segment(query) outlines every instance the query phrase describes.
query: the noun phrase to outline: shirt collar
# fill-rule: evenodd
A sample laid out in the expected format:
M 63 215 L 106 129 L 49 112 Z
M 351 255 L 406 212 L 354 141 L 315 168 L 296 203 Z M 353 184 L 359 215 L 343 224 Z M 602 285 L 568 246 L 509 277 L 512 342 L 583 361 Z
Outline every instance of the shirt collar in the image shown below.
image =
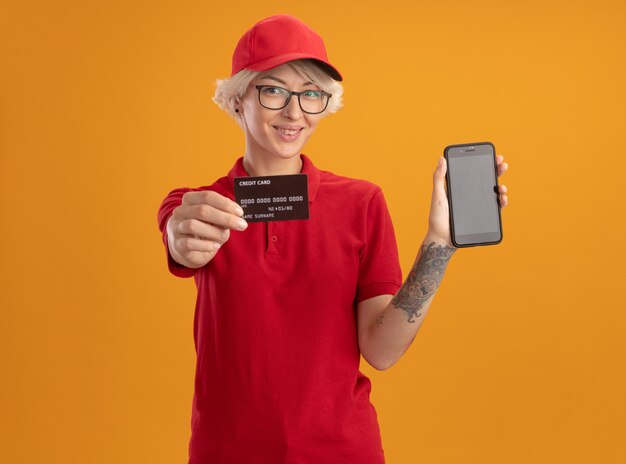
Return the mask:
M 320 179 L 320 174 L 319 169 L 315 167 L 311 160 L 303 154 L 300 155 L 302 162 L 302 168 L 301 173 L 308 175 L 308 198 L 309 204 L 313 202 L 318 191 Z M 249 175 L 246 171 L 243 165 L 243 157 L 240 157 L 228 173 L 228 178 L 230 182 L 230 187 L 234 189 L 234 177 L 249 177 Z

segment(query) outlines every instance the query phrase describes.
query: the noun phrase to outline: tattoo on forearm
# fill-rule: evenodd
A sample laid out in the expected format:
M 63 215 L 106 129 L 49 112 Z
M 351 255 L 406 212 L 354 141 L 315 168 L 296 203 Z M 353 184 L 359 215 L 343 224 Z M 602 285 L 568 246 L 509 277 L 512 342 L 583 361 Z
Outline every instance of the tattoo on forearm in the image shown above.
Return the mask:
M 394 306 L 405 311 L 408 316 L 408 322 L 415 323 L 415 318 L 421 316 L 421 309 L 429 298 L 431 298 L 439 286 L 450 258 L 456 249 L 443 245 L 432 243 L 422 246 L 418 256 L 408 277 L 401 288 L 392 300 Z M 378 327 L 382 324 L 383 314 L 377 320 Z

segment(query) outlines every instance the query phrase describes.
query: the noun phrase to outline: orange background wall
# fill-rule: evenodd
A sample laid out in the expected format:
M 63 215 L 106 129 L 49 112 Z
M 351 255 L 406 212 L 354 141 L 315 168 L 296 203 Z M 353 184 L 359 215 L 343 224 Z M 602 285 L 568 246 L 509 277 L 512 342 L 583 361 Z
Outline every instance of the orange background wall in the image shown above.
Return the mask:
M 229 75 L 231 53 L 240 35 L 257 20 L 278 12 L 294 13 L 324 36 L 331 59 L 345 75 L 345 109 L 323 122 L 305 150 L 323 170 L 371 180 L 383 187 L 394 222 L 405 276 L 426 231 L 432 171 L 446 144 L 491 140 L 512 167 L 502 180 L 509 188 L 510 205 L 503 213 L 505 239 L 500 246 L 462 250 L 454 256 L 439 294 L 414 345 L 393 369 L 379 373 L 363 363 L 363 371 L 371 377 L 388 463 L 626 463 L 626 310 L 623 302 L 625 210 L 626 4 L 622 1 L 560 1 L 316 2 L 312 3 L 176 1 L 44 1 L 4 0 L 0 6 L 0 266 L 2 290 L 0 294 L 0 463 L 186 463 L 195 358 L 192 335 L 195 289 L 192 281 L 169 276 L 155 217 L 160 201 L 173 187 L 206 185 L 225 173 L 243 151 L 243 134 L 211 101 L 215 79 Z

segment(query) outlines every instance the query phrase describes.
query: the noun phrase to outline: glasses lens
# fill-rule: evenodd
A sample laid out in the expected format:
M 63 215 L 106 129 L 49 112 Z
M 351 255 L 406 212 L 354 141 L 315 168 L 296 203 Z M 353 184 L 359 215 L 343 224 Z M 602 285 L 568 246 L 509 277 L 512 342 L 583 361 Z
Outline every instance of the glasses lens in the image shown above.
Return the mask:
M 260 88 L 260 103 L 265 107 L 271 109 L 279 109 L 284 107 L 290 95 L 288 91 L 282 88 L 278 87 L 272 87 L 268 86 Z
M 300 102 L 302 110 L 309 113 L 319 113 L 323 111 L 326 107 L 328 100 L 328 94 L 318 90 L 308 90 L 300 95 Z

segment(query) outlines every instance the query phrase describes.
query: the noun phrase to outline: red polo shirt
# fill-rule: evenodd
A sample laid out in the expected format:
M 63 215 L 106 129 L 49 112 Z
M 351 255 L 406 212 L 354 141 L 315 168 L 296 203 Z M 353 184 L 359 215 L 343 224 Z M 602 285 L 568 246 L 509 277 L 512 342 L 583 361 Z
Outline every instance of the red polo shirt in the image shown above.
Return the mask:
M 198 292 L 194 324 L 194 337 L 197 357 L 189 464 L 334 464 L 382 464 L 384 459 L 376 412 L 369 398 L 371 387 L 370 380 L 359 371 L 360 355 L 357 336 L 356 303 L 381 294 L 395 294 L 401 285 L 401 273 L 393 227 L 381 189 L 370 182 L 342 177 L 316 168 L 307 156 L 301 155 L 303 162 L 302 172 L 308 175 L 310 220 L 251 223 L 244 232 L 232 231 L 230 238 L 207 265 L 197 270 L 180 266 L 168 256 L 169 269 L 175 275 L 182 277 L 194 276 Z M 228 174 L 211 185 L 192 190 L 213 190 L 234 200 L 233 177 L 247 176 L 241 157 Z M 158 213 L 158 221 L 167 249 L 166 223 L 173 210 L 181 203 L 186 188 L 173 190 L 164 200 Z

